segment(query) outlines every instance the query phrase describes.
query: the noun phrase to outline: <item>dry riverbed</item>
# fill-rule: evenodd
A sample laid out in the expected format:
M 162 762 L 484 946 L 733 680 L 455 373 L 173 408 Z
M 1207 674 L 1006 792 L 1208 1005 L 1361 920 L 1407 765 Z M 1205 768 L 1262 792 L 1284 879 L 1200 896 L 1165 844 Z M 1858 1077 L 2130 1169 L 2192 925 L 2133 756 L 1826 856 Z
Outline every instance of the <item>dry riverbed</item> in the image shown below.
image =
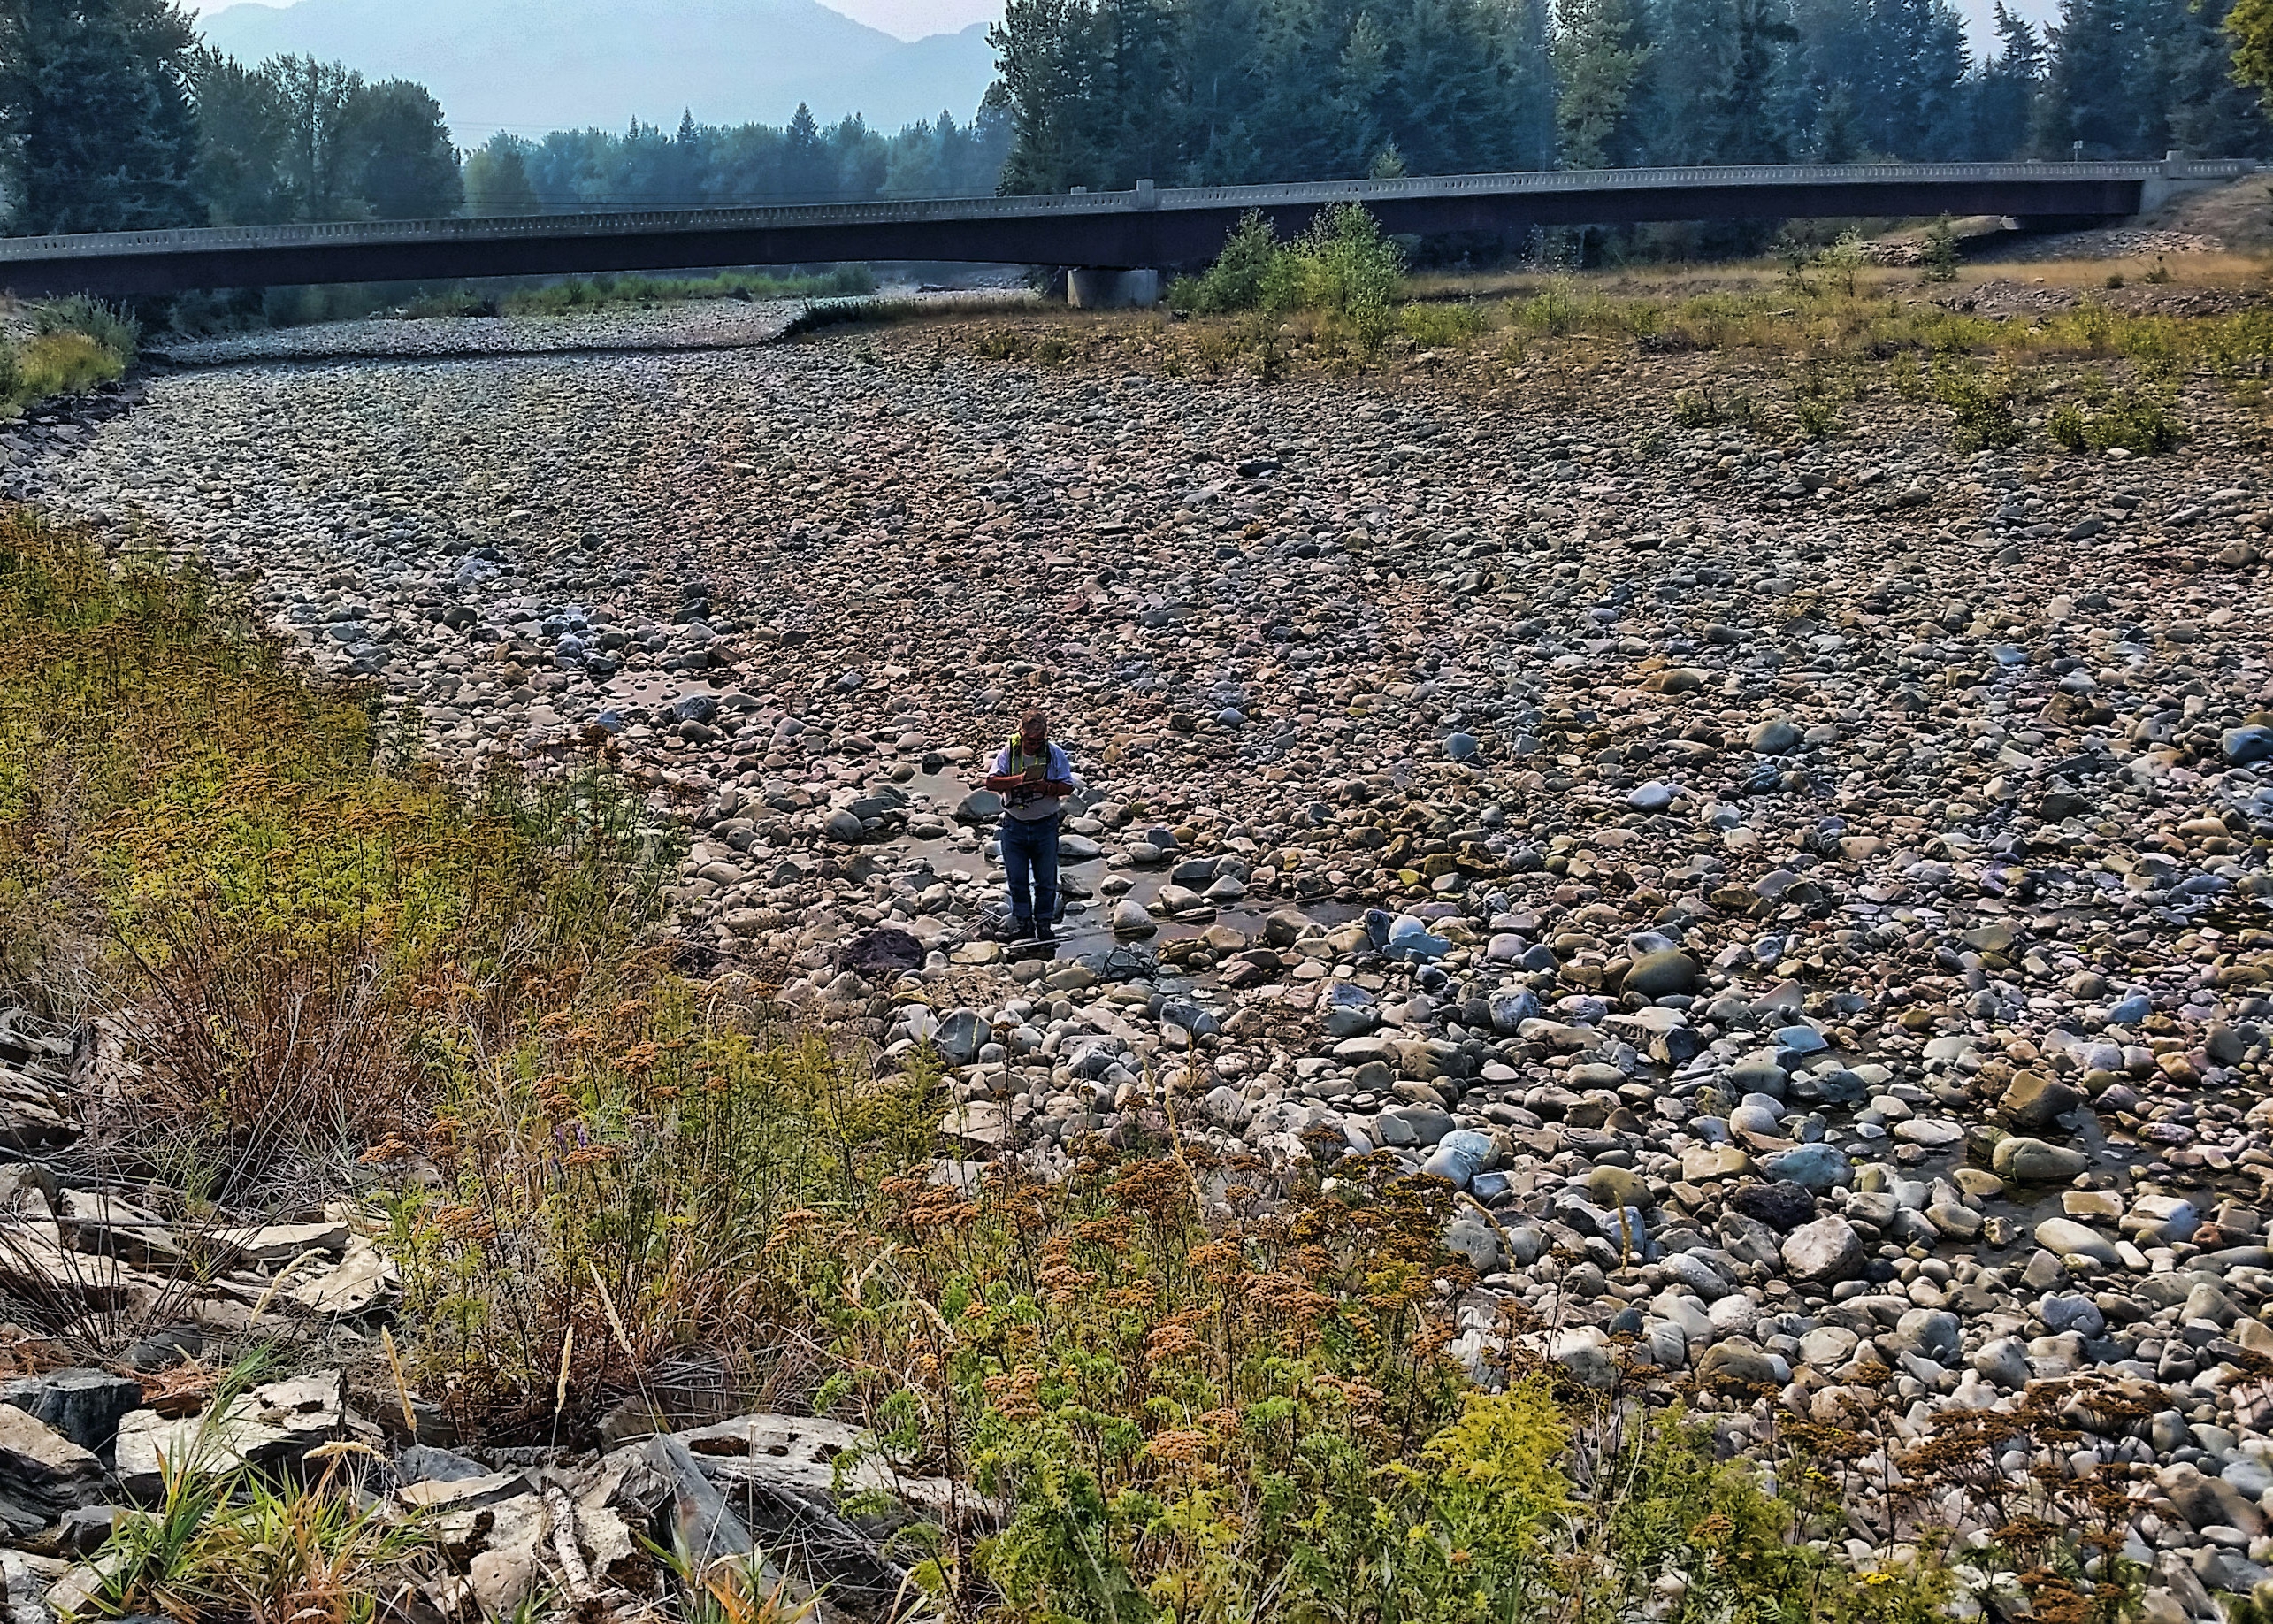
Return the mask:
M 447 762 L 617 760 L 690 837 L 673 926 L 698 974 L 748 973 L 794 1007 L 866 1034 L 886 1068 L 934 1025 L 962 1101 L 942 1127 L 955 1155 L 1060 1167 L 1080 1134 L 1119 1131 L 1166 1089 L 1191 1131 L 1281 1161 L 1389 1148 L 1466 1188 L 1479 1210 L 1447 1232 L 1482 1278 L 1458 1311 L 1476 1358 L 1510 1297 L 1536 1312 L 1549 1352 L 1583 1378 L 1608 1380 L 1614 1345 L 1697 1391 L 1736 1449 L 1782 1411 L 1914 1440 L 1943 1407 L 2010 1408 L 2032 1382 L 2096 1372 L 2136 1417 L 2084 1429 L 2058 1471 L 2148 1462 L 2131 1554 L 2154 1567 L 2154 1617 L 2200 1616 L 2209 1590 L 2247 1591 L 2273 1568 L 2273 716 L 2262 431 L 2213 388 L 2182 396 L 2193 438 L 2162 457 L 1957 451 L 1940 408 L 1871 395 L 1817 443 L 1673 421 L 1705 364 L 1679 356 L 1511 379 L 1438 357 L 1391 374 L 1265 384 L 985 358 L 983 327 L 945 324 L 704 352 L 327 361 L 353 339 L 285 333 L 240 364 L 158 373 L 135 410 L 35 448 L 15 476 L 34 499 L 209 557 L 322 672 L 374 678 Z M 999 883 L 979 767 L 1029 703 L 1050 709 L 1084 782 L 1068 833 L 1071 941 L 1052 960 L 1008 958 L 978 927 Z M 622 348 L 669 341 L 669 322 L 639 313 Z M 609 318 L 584 318 L 576 341 L 610 349 Z

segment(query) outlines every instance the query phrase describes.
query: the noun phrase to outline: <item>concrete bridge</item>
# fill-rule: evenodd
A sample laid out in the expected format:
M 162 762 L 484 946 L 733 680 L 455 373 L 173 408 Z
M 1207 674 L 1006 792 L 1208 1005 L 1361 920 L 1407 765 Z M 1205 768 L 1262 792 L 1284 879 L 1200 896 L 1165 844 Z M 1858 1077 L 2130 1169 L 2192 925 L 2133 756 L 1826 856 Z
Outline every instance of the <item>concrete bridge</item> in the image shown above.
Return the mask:
M 1508 236 L 1534 227 L 1724 219 L 2004 215 L 2040 227 L 2098 223 L 2151 210 L 2172 192 L 2250 173 L 2250 161 L 2171 159 L 2161 162 L 1808 165 L 1575 171 L 1179 189 L 1140 182 L 1133 192 L 864 203 L 210 228 L 0 239 L 0 287 L 27 298 L 81 292 L 111 297 L 208 288 L 338 282 L 452 281 L 469 278 L 867 261 L 1022 263 L 1114 272 L 1205 263 L 1244 212 L 1259 210 L 1290 235 L 1322 207 L 1359 202 L 1393 234 Z M 1114 275 L 1075 275 L 1075 296 L 1112 293 Z

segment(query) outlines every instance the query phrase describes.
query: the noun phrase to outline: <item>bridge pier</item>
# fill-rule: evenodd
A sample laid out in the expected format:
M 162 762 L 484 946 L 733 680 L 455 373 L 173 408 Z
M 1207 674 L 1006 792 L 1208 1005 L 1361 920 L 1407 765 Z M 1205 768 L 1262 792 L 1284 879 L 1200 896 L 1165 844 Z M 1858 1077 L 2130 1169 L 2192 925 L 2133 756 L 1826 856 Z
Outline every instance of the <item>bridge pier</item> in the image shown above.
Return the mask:
M 1152 269 L 1130 269 L 1075 267 L 1068 271 L 1068 302 L 1071 308 L 1084 310 L 1149 308 L 1159 303 L 1162 292 L 1160 272 Z

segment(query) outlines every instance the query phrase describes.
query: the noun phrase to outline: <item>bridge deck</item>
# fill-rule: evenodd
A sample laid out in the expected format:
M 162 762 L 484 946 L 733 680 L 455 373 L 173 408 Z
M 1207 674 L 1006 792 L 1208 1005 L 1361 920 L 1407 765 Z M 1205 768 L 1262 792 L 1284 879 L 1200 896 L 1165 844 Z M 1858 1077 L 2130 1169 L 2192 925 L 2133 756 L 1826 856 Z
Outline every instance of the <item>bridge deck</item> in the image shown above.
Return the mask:
M 27 297 L 75 290 L 107 295 L 330 281 L 376 281 L 868 260 L 974 261 L 1129 267 L 1190 264 L 1209 258 L 1243 213 L 1259 210 L 1290 234 L 1323 206 L 1364 203 L 1391 232 L 1422 234 L 1504 234 L 1544 226 L 1733 218 L 1998 214 L 2040 219 L 2103 219 L 2131 215 L 2169 186 L 2233 178 L 2254 169 L 2246 159 L 2158 163 L 1802 165 L 1552 172 L 1033 196 L 210 228 L 0 239 L 0 285 Z

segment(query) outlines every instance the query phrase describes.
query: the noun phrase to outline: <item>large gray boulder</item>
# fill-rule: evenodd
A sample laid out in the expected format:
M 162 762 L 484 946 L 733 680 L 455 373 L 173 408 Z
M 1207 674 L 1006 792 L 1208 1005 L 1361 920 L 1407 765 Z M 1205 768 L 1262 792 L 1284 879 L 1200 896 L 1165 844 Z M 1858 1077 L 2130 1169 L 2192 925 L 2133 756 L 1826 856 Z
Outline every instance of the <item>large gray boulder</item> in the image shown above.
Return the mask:
M 2090 1159 L 2086 1153 L 2024 1136 L 2015 1136 L 2000 1140 L 1991 1153 L 1991 1168 L 1999 1177 L 2017 1183 L 2065 1183 L 2090 1168 Z
M 1622 983 L 1625 991 L 1649 999 L 1695 993 L 1701 983 L 1702 971 L 1695 960 L 1679 948 L 1646 954 L 1634 960 Z
M 1826 1287 L 1856 1276 L 1865 1262 L 1865 1247 L 1857 1231 L 1844 1217 L 1833 1213 L 1797 1227 L 1783 1242 L 1779 1253 L 1791 1279 L 1802 1284 Z
M 941 1021 L 935 1040 L 941 1060 L 949 1066 L 959 1067 L 973 1064 L 980 1049 L 992 1040 L 991 1026 L 974 1009 L 958 1008 Z
M 2038 1224 L 2033 1235 L 2039 1245 L 2057 1258 L 2081 1256 L 2111 1268 L 2119 1260 L 2114 1243 L 2083 1222 L 2063 1217 L 2053 1217 Z

